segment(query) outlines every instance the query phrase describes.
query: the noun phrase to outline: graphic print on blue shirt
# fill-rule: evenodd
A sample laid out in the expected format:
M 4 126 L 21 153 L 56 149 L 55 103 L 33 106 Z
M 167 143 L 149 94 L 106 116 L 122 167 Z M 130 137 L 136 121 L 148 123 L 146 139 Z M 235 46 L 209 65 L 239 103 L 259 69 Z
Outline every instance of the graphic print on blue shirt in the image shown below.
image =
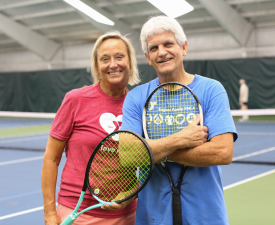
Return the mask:
M 196 114 L 199 114 L 199 110 L 198 105 L 196 100 L 192 94 L 189 90 L 183 87 L 177 90 L 178 85 L 169 85 L 167 89 L 166 85 L 165 88 L 161 87 L 152 95 L 148 106 L 146 114 L 147 128 L 148 137 L 151 139 L 159 139 L 180 131 L 194 121 L 196 117 Z

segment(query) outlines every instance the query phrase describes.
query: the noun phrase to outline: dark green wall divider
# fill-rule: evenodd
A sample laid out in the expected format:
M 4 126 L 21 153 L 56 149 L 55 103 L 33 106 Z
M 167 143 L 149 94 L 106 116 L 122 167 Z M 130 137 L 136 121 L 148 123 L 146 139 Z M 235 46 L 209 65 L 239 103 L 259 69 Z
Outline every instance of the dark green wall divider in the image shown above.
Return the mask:
M 0 73 L 0 111 L 11 111 L 34 112 L 56 112 L 61 104 L 63 98 L 67 92 L 75 88 L 79 88 L 85 85 L 91 85 L 91 76 L 87 73 L 85 69 L 76 69 L 74 70 L 66 70 L 46 71 L 11 73 Z
M 14 111 L 37 112 L 56 112 L 60 105 L 65 94 L 69 91 L 75 88 L 79 88 L 92 83 L 90 74 L 84 69 L 75 69 L 71 70 L 64 70 L 11 73 L 0 73 L 0 111 Z M 247 84 L 250 92 L 248 106 L 253 109 L 270 108 L 275 108 L 275 56 L 268 58 L 257 58 L 243 59 L 221 60 L 197 61 L 184 61 L 184 66 L 186 71 L 193 74 L 198 74 L 215 79 L 221 82 L 227 91 L 230 101 L 231 109 L 238 109 L 239 83 L 239 79 L 243 78 L 247 80 Z M 150 65 L 139 65 L 140 75 L 143 84 L 157 77 L 155 70 Z

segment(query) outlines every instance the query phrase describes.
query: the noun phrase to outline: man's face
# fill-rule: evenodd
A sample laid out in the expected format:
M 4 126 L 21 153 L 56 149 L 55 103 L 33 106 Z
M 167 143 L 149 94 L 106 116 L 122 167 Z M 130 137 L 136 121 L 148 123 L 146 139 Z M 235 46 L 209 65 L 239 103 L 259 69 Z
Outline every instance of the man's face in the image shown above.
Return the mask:
M 155 34 L 148 38 L 147 42 L 148 48 L 148 54 L 150 55 L 145 54 L 145 56 L 148 61 L 150 65 L 152 65 L 158 74 L 167 75 L 171 74 L 175 72 L 182 72 L 179 70 L 183 69 L 183 58 L 186 54 L 188 45 L 187 42 L 182 46 L 179 45 L 175 38 L 175 36 L 172 32 L 166 31 L 159 34 Z

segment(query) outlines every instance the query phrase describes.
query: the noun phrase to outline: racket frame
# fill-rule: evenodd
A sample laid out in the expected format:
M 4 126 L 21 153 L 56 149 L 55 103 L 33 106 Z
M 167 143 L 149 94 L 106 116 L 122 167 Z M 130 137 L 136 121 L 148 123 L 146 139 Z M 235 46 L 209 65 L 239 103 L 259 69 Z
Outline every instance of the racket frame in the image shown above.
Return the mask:
M 110 138 L 115 135 L 121 133 L 126 132 L 124 133 L 129 133 L 135 136 L 145 145 L 150 156 L 150 165 L 151 165 L 149 173 L 145 182 L 139 187 L 138 191 L 137 191 L 130 195 L 126 198 L 122 200 L 116 201 L 113 203 L 117 203 L 117 204 L 128 200 L 134 196 L 140 191 L 142 190 L 147 183 L 151 176 L 154 168 L 154 163 L 153 154 L 150 147 L 144 139 L 143 137 L 142 137 L 138 134 L 132 131 L 126 130 L 119 130 L 113 132 L 107 136 L 101 141 L 93 152 L 87 165 L 86 170 L 85 177 L 85 181 L 89 190 L 93 197 L 99 201 L 100 202 L 109 203 L 100 199 L 94 194 L 89 182 L 89 176 L 90 166 L 92 163 L 93 159 L 97 152 L 100 148 L 103 143 Z
M 200 114 L 200 124 L 202 127 L 204 122 L 203 115 L 203 111 L 200 102 L 198 98 L 192 90 L 187 86 L 181 83 L 177 82 L 167 82 L 162 84 L 161 84 L 156 87 L 148 97 L 146 101 L 144 106 L 143 111 L 142 121 L 144 134 L 145 138 L 149 139 L 149 136 L 147 131 L 146 114 L 147 109 L 151 98 L 158 89 L 164 86 L 169 85 L 177 85 L 182 86 L 182 87 L 187 89 L 192 94 L 196 101 L 198 105 L 198 107 Z
M 167 175 L 170 184 L 172 189 L 172 200 L 173 220 L 173 224 L 178 225 L 182 225 L 181 205 L 180 192 L 180 188 L 183 177 L 188 167 L 183 165 L 182 164 L 182 169 L 179 177 L 177 186 L 175 186 L 172 177 L 168 168 L 165 163 L 167 159 L 167 162 L 174 162 L 170 160 L 169 159 L 168 161 L 166 156 L 166 160 L 162 161 L 161 164 Z M 156 93 L 157 90 L 164 86 L 169 85 L 177 85 L 181 86 L 186 89 L 192 94 L 196 101 L 198 106 L 200 119 L 200 126 L 203 126 L 204 121 L 203 118 L 203 111 L 200 102 L 198 98 L 192 90 L 187 86 L 181 83 L 177 82 L 167 82 L 157 86 L 148 97 L 145 103 L 142 120 L 143 126 L 144 136 L 149 139 L 149 136 L 147 130 L 147 119 L 146 112 L 150 101 L 152 96 Z
M 74 222 L 77 217 L 83 213 L 92 209 L 104 206 L 105 203 L 109 204 L 112 202 L 107 202 L 102 200 L 95 195 L 89 183 L 89 176 L 90 166 L 96 154 L 100 149 L 103 143 L 111 137 L 120 133 L 129 133 L 135 136 L 145 145 L 148 152 L 150 156 L 150 170 L 146 179 L 144 183 L 133 193 L 123 200 L 115 201 L 112 203 L 120 203 L 126 201 L 135 196 L 138 192 L 142 190 L 149 180 L 153 172 L 154 166 L 154 161 L 153 154 L 150 147 L 149 146 L 145 140 L 138 134 L 132 131 L 126 130 L 119 130 L 111 133 L 104 138 L 97 146 L 94 150 L 90 158 L 86 167 L 85 177 L 83 187 L 77 204 L 75 208 L 71 214 L 60 224 L 63 225 L 70 225 Z M 78 213 L 77 212 L 81 205 L 85 195 L 87 188 L 91 194 L 99 203 L 95 205 L 86 208 Z

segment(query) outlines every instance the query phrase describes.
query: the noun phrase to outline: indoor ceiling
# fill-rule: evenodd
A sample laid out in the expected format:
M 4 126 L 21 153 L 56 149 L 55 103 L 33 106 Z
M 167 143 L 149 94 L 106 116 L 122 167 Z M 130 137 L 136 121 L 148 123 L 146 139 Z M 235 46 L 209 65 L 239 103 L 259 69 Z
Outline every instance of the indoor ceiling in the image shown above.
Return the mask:
M 53 56 L 59 47 L 77 45 L 94 42 L 98 36 L 109 30 L 119 30 L 123 33 L 132 35 L 138 44 L 138 37 L 141 28 L 144 23 L 150 16 L 163 14 L 146 0 L 83 0 L 83 2 L 89 5 L 115 22 L 115 26 L 109 26 L 98 23 L 80 12 L 62 0 L 0 0 L 0 53 L 15 51 L 15 52 L 23 49 L 33 52 L 45 60 L 50 60 Z M 210 34 L 221 31 L 230 34 L 240 47 L 246 47 L 249 36 L 254 29 L 265 27 L 275 27 L 275 0 L 187 0 L 195 9 L 191 12 L 176 18 L 183 27 L 187 35 L 200 34 Z

